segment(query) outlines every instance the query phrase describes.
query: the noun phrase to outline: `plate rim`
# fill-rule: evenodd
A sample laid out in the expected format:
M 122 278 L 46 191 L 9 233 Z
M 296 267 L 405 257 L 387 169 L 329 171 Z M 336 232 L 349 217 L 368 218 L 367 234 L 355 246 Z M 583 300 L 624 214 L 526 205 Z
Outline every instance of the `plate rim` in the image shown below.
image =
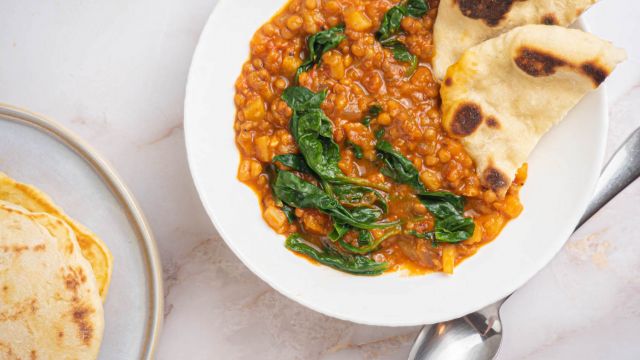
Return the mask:
M 125 209 L 128 220 L 138 235 L 137 239 L 142 246 L 145 265 L 152 281 L 149 284 L 151 295 L 151 314 L 146 326 L 147 333 L 141 359 L 150 360 L 154 359 L 158 345 L 163 322 L 163 313 L 164 305 L 162 267 L 156 241 L 150 226 L 137 200 L 110 163 L 101 156 L 89 145 L 77 135 L 60 123 L 47 116 L 29 110 L 5 103 L 0 102 L 0 116 L 8 120 L 27 125 L 44 133 L 60 142 L 82 158 L 92 169 L 109 189 L 112 194 Z
M 240 250 L 230 241 L 212 208 L 210 202 L 204 194 L 204 186 L 198 180 L 196 175 L 200 172 L 196 169 L 195 160 L 196 145 L 191 139 L 190 133 L 195 132 L 194 125 L 195 121 L 188 120 L 195 116 L 191 116 L 192 102 L 196 103 L 193 87 L 197 80 L 195 69 L 205 45 L 204 39 L 213 25 L 219 9 L 233 1 L 227 0 L 219 0 L 211 12 L 198 40 L 190 66 L 185 90 L 184 113 L 184 135 L 190 173 L 202 204 L 212 223 L 227 245 L 241 262 L 257 276 L 274 289 L 288 298 L 308 308 L 331 317 L 365 325 L 398 327 L 424 325 L 426 321 L 404 321 L 384 322 L 368 320 L 342 313 L 336 313 L 308 301 L 298 294 L 284 289 L 274 283 L 273 278 L 259 271 L 242 256 Z M 573 214 L 573 218 L 568 220 L 563 232 L 559 231 L 559 236 L 563 235 L 564 241 L 559 241 L 550 248 L 547 256 L 539 258 L 540 265 L 537 270 L 523 278 L 519 285 L 508 289 L 507 293 L 481 306 L 467 306 L 471 311 L 460 311 L 453 315 L 436 317 L 429 319 L 428 323 L 436 323 L 462 317 L 508 297 L 514 292 L 526 284 L 551 262 L 560 251 L 570 236 L 593 195 L 604 162 L 609 124 L 608 103 L 605 89 L 607 84 L 603 84 L 600 88 L 593 92 L 602 106 L 598 109 L 598 117 L 603 129 L 600 145 L 597 150 L 597 157 L 593 159 L 593 165 L 597 166 L 598 172 L 594 174 L 586 191 L 577 207 L 582 209 L 580 213 Z M 591 32 L 583 17 L 578 17 L 571 27 L 577 27 L 586 32 Z

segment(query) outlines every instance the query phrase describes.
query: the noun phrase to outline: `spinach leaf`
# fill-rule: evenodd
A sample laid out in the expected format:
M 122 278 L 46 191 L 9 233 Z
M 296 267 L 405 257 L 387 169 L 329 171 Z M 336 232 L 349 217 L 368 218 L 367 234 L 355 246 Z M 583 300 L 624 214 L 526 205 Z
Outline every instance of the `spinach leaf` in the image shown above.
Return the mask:
M 358 244 L 360 247 L 367 246 L 371 245 L 375 239 L 370 231 L 364 230 L 361 229 L 358 234 Z
M 419 192 L 419 197 L 425 201 L 436 202 L 446 202 L 452 205 L 454 209 L 458 212 L 463 212 L 464 208 L 464 198 L 449 192 L 439 191 L 440 192 L 423 191 L 425 192 Z
M 359 222 L 364 223 L 371 223 L 379 219 L 384 213 L 380 208 L 374 207 L 357 207 L 350 210 L 351 216 Z
M 371 120 L 377 117 L 382 111 L 382 106 L 378 104 L 374 104 L 369 107 L 367 116 L 363 118 L 362 122 L 365 126 L 369 126 L 371 122 Z
M 294 111 L 290 123 L 291 132 L 308 166 L 323 180 L 335 183 L 347 183 L 377 188 L 383 190 L 389 190 L 386 185 L 373 183 L 365 179 L 349 177 L 343 174 L 338 165 L 341 158 L 339 146 L 333 139 L 333 125 L 330 120 L 319 107 L 326 97 L 326 92 L 314 93 L 310 90 L 303 87 L 289 87 L 282 93 L 282 98 L 289 106 Z
M 431 240 L 435 240 L 435 234 L 432 230 L 431 232 L 420 233 L 414 230 L 411 230 L 407 232 L 408 234 L 413 236 L 417 238 Z
M 351 207 L 379 207 L 385 214 L 388 210 L 387 201 L 384 195 L 378 191 L 367 187 L 348 184 L 340 184 L 332 187 L 333 194 L 337 197 L 338 201 L 344 206 Z
M 400 32 L 402 19 L 407 15 L 408 15 L 408 11 L 406 7 L 402 5 L 396 5 L 388 10 L 383 17 L 379 30 L 377 31 L 375 35 L 378 40 L 382 42 L 386 40 L 391 38 Z
M 421 201 L 434 216 L 436 220 L 434 232 L 435 241 L 440 242 L 453 243 L 457 243 L 465 240 L 472 236 L 475 228 L 475 224 L 471 218 L 464 217 L 462 211 L 460 211 L 451 203 L 443 199 L 434 201 L 429 201 L 421 196 Z
M 382 211 L 375 208 L 363 208 L 361 207 L 349 210 L 344 207 L 333 197 L 324 192 L 323 190 L 316 186 L 287 171 L 278 171 L 273 187 L 275 193 L 277 197 L 290 206 L 298 208 L 312 208 L 317 209 L 331 216 L 337 222 L 347 224 L 360 229 L 368 229 L 385 228 L 397 225 L 400 221 L 388 222 L 373 222 L 382 215 Z
M 428 12 L 429 8 L 429 4 L 424 0 L 408 0 L 405 4 L 407 11 L 408 15 L 418 18 L 424 16 Z
M 334 242 L 340 240 L 348 231 L 352 229 L 348 224 L 346 224 L 334 221 L 334 224 L 333 229 L 328 235 L 329 239 Z
M 347 141 L 347 146 L 350 147 L 353 152 L 355 157 L 358 159 L 362 159 L 364 155 L 363 152 L 362 148 L 360 146 L 353 143 L 349 141 Z
M 284 154 L 273 157 L 272 162 L 275 163 L 279 163 L 299 172 L 308 174 L 312 174 L 312 170 L 308 167 L 304 159 L 305 158 L 298 154 Z
M 343 254 L 328 245 L 321 251 L 305 242 L 299 234 L 292 234 L 286 240 L 285 245 L 288 249 L 295 252 L 306 256 L 322 264 L 347 273 L 358 275 L 379 275 L 388 269 L 387 262 L 379 263 L 367 257 L 354 255 Z
M 396 60 L 409 63 L 410 65 L 406 72 L 405 71 L 405 76 L 411 76 L 416 70 L 418 66 L 418 59 L 416 55 L 410 53 L 408 49 L 404 44 L 397 40 L 392 39 L 383 43 L 383 47 L 384 46 L 391 49 Z
M 390 143 L 384 140 L 378 140 L 376 144 L 376 148 L 378 152 L 378 157 L 383 161 L 383 166 L 381 169 L 382 174 L 390 178 L 396 182 L 410 185 L 419 192 L 424 192 L 428 191 L 424 187 L 419 178 L 419 174 L 413 163 L 396 150 L 393 147 Z
M 339 25 L 327 30 L 321 31 L 311 36 L 307 40 L 307 46 L 309 53 L 308 57 L 299 67 L 296 72 L 295 79 L 295 83 L 297 83 L 300 74 L 313 68 L 313 66 L 320 63 L 323 54 L 328 51 L 337 47 L 346 37 L 344 34 L 345 25 Z
M 407 184 L 412 186 L 420 200 L 432 214 L 436 220 L 435 227 L 433 234 L 435 241 L 440 242 L 456 243 L 468 239 L 473 233 L 475 225 L 472 219 L 464 217 L 464 198 L 449 192 L 434 192 L 428 191 L 420 181 L 418 171 L 410 161 L 399 152 L 393 148 L 391 144 L 384 140 L 378 140 L 376 147 L 379 156 L 383 161 L 384 165 L 381 169 L 382 173 L 397 182 Z
M 281 97 L 294 112 L 304 112 L 309 110 L 318 109 L 324 101 L 327 94 L 326 90 L 315 93 L 305 87 L 297 86 L 291 86 L 286 88 Z
M 407 47 L 395 38 L 401 31 L 401 21 L 405 16 L 420 17 L 424 16 L 429 9 L 429 5 L 423 0 L 408 0 L 400 5 L 394 6 L 385 13 L 380 28 L 376 33 L 376 37 L 380 42 L 382 46 L 391 49 L 396 60 L 409 63 L 410 65 L 406 72 L 406 76 L 411 76 L 417 68 L 418 62 L 418 57 L 410 53 Z
M 283 211 L 287 219 L 290 224 L 296 220 L 295 209 L 292 207 L 284 203 L 277 195 L 274 190 L 274 185 L 278 169 L 272 164 L 269 164 L 267 168 L 267 174 L 269 175 L 270 183 L 270 187 L 275 204 L 278 207 Z
M 386 40 L 391 38 L 399 33 L 401 29 L 401 21 L 406 16 L 410 16 L 418 18 L 424 16 L 429 9 L 428 3 L 424 0 L 407 0 L 407 1 L 391 8 L 385 13 L 379 29 L 376 33 L 376 38 L 383 43 Z
M 387 229 L 383 235 L 380 238 L 376 239 L 367 245 L 359 247 L 356 247 L 340 239 L 340 245 L 346 250 L 350 252 L 363 255 L 374 251 L 378 248 L 380 244 L 392 236 L 399 234 L 401 230 L 400 226 L 398 226 L 393 228 Z

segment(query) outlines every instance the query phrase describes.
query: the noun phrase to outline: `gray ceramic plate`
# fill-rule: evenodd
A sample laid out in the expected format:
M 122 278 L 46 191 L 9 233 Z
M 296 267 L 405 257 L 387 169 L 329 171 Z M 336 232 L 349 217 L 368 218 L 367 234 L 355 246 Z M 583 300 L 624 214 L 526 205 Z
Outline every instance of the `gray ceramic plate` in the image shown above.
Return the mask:
M 0 104 L 0 170 L 19 181 L 32 184 L 44 191 L 72 217 L 78 220 L 99 235 L 112 251 L 114 258 L 114 266 L 111 285 L 105 305 L 105 332 L 99 359 L 152 359 L 161 324 L 163 303 L 161 268 L 155 243 L 143 214 L 130 193 L 107 163 L 79 139 L 56 123 L 41 116 L 8 106 Z

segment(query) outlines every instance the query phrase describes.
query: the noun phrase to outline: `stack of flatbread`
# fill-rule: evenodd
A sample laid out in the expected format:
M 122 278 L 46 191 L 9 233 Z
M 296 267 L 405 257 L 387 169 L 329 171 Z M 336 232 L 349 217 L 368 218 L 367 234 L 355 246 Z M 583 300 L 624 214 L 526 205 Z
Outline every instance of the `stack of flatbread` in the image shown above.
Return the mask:
M 19 183 L 0 172 L 0 359 L 97 359 L 103 333 L 104 319 L 102 302 L 107 293 L 112 267 L 111 253 L 98 237 L 63 213 L 46 195 L 31 186 Z
M 591 34 L 566 27 L 597 0 L 441 0 L 434 28 L 435 54 L 432 65 L 436 76 L 442 81 L 441 91 L 444 128 L 453 136 L 459 138 L 474 161 L 484 186 L 503 196 L 509 188 L 517 170 L 526 160 L 542 136 L 561 120 L 588 92 L 597 88 L 626 56 L 625 51 Z

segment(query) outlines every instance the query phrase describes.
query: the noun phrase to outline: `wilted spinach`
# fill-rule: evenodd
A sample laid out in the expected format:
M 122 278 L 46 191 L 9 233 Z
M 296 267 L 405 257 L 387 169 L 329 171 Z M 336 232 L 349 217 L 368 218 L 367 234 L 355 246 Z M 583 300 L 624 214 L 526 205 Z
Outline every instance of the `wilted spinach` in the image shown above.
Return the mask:
M 317 209 L 331 216 L 335 222 L 347 224 L 356 228 L 365 229 L 369 229 L 385 228 L 397 225 L 399 221 L 389 222 L 375 222 L 383 213 L 380 209 L 376 208 L 359 207 L 348 210 L 339 203 L 338 200 L 328 194 L 318 187 L 287 171 L 278 171 L 273 186 L 273 190 L 277 197 L 290 206 L 298 208 L 310 208 Z
M 295 83 L 297 83 L 300 74 L 310 70 L 315 65 L 320 63 L 322 55 L 326 52 L 337 47 L 346 37 L 344 34 L 345 25 L 339 25 L 327 30 L 321 31 L 307 38 L 307 47 L 309 52 L 308 57 L 298 68 L 295 75 Z
M 383 162 L 382 173 L 397 182 L 407 184 L 412 186 L 420 200 L 432 214 L 436 221 L 433 236 L 437 242 L 457 243 L 467 239 L 473 234 L 475 227 L 473 220 L 464 216 L 464 198 L 449 192 L 432 192 L 427 190 L 419 179 L 419 173 L 412 163 L 385 140 L 379 139 L 376 145 L 379 157 Z
M 387 201 L 384 195 L 378 191 L 367 187 L 348 184 L 340 184 L 332 187 L 332 191 L 333 193 L 341 204 L 347 207 L 379 207 L 385 214 L 388 209 Z
M 423 0 L 409 0 L 401 4 L 394 6 L 385 13 L 380 28 L 376 33 L 376 37 L 383 47 L 391 49 L 396 60 L 409 63 L 410 67 L 407 70 L 406 75 L 411 76 L 417 68 L 418 60 L 414 54 L 411 54 L 405 44 L 401 43 L 396 37 L 401 31 L 401 24 L 402 20 L 405 16 L 420 17 L 424 16 L 429 9 L 429 5 Z
M 361 178 L 348 177 L 337 167 L 341 158 L 339 146 L 333 139 L 333 124 L 320 108 L 320 106 L 326 97 L 326 91 L 315 93 L 305 87 L 289 87 L 282 93 L 282 98 L 293 111 L 290 124 L 291 132 L 308 166 L 323 180 L 335 183 L 346 183 L 389 190 L 384 184 L 376 184 Z
M 278 155 L 273 157 L 272 162 L 275 163 L 279 163 L 299 172 L 308 174 L 312 174 L 312 170 L 308 167 L 305 161 L 303 156 L 298 154 L 284 154 Z
M 440 242 L 453 243 L 457 243 L 465 240 L 472 236 L 475 229 L 475 224 L 471 218 L 465 217 L 462 212 L 457 209 L 453 204 L 444 199 L 436 200 L 427 200 L 426 198 L 419 196 L 421 201 L 433 215 L 436 219 L 434 233 L 435 241 Z
M 344 254 L 340 252 L 329 244 L 325 244 L 324 249 L 320 250 L 306 243 L 299 234 L 292 234 L 286 239 L 285 246 L 290 250 L 307 256 L 325 265 L 344 272 L 357 275 L 379 275 L 389 268 L 386 262 L 379 263 L 367 257 L 363 256 Z
M 380 245 L 383 242 L 390 237 L 399 234 L 401 230 L 400 226 L 388 229 L 378 239 L 374 239 L 370 232 L 367 233 L 371 236 L 371 240 L 368 244 L 364 245 L 360 245 L 360 238 L 358 239 L 358 243 L 359 247 L 356 247 L 342 240 L 338 243 L 346 250 L 350 252 L 363 255 L 375 251 Z
M 362 147 L 353 143 L 349 141 L 347 141 L 347 145 L 352 151 L 356 159 L 362 159 L 364 156 L 363 152 Z
M 269 176 L 270 182 L 270 187 L 276 206 L 280 208 L 284 213 L 289 223 L 293 223 L 296 219 L 295 213 L 295 209 L 287 204 L 286 204 L 279 198 L 275 192 L 274 187 L 277 172 L 277 168 L 272 164 L 270 164 L 267 169 L 267 172 Z
M 408 69 L 406 70 L 405 75 L 410 76 L 415 72 L 418 66 L 418 60 L 417 56 L 411 53 L 406 46 L 401 42 L 395 39 L 390 39 L 381 44 L 386 47 L 391 49 L 395 59 L 399 61 L 409 63 L 410 65 Z
M 383 164 L 380 171 L 386 176 L 399 183 L 411 185 L 415 189 L 420 192 L 426 192 L 426 190 L 421 182 L 419 178 L 419 174 L 413 163 L 399 152 L 393 148 L 391 144 L 385 140 L 379 139 L 376 144 L 376 147 L 378 158 L 382 160 Z
M 371 120 L 377 117 L 382 111 L 382 106 L 378 104 L 374 104 L 370 106 L 368 110 L 368 114 L 363 118 L 362 122 L 365 126 L 369 126 L 371 122 Z

